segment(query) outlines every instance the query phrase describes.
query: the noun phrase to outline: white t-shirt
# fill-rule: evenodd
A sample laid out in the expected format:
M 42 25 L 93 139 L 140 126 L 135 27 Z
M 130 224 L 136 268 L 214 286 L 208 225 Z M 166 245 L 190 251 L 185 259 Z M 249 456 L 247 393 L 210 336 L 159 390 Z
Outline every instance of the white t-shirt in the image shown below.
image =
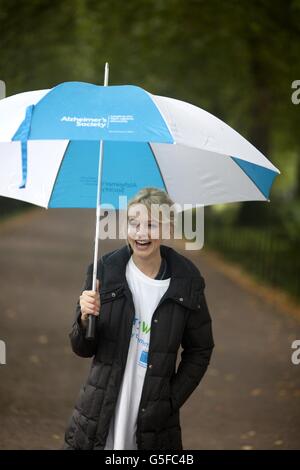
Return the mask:
M 149 277 L 142 272 L 135 264 L 131 256 L 126 267 L 126 278 L 131 291 L 135 308 L 135 316 L 133 324 L 132 332 L 125 369 L 116 405 L 115 412 L 111 419 L 109 431 L 106 443 L 104 450 L 137 450 L 136 433 L 137 417 L 146 370 L 150 336 L 151 322 L 152 316 L 161 298 L 168 288 L 171 279 L 157 280 Z

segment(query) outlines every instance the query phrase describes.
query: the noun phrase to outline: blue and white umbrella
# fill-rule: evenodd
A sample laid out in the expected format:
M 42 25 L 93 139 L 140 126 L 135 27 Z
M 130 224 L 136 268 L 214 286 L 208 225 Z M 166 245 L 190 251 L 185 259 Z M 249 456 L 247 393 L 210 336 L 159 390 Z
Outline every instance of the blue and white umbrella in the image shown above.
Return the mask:
M 165 189 L 175 202 L 206 205 L 238 201 L 269 200 L 270 189 L 275 178 L 280 172 L 264 155 L 233 129 L 216 117 L 200 108 L 179 100 L 155 95 L 135 86 L 101 86 L 78 82 L 67 82 L 50 89 L 22 93 L 0 100 L 0 195 L 22 200 L 48 208 L 61 207 L 88 208 L 96 207 L 97 180 L 100 140 L 105 142 L 102 177 L 101 205 L 112 204 L 118 209 L 118 195 L 125 195 L 130 197 L 142 187 L 153 186 Z
M 137 86 L 100 86 L 79 82 L 67 82 L 50 89 L 22 93 L 0 100 L 0 195 L 25 201 L 47 208 L 97 208 L 96 239 L 98 227 L 100 202 L 102 208 L 113 206 L 119 209 L 119 196 L 131 197 L 142 187 L 153 186 L 166 190 L 172 199 L 181 206 L 185 204 L 204 205 L 254 200 L 269 201 L 270 190 L 274 179 L 280 172 L 266 157 L 237 132 L 213 115 L 191 104 L 171 98 L 154 95 Z M 95 240 L 93 290 L 96 287 L 97 244 Z M 106 65 L 105 85 L 108 79 L 108 65 Z

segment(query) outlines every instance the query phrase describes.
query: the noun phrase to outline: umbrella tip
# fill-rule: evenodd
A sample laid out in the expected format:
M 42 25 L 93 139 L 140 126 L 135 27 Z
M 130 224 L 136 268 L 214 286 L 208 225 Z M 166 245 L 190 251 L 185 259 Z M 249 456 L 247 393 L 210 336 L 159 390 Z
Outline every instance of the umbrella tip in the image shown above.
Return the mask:
M 109 71 L 109 63 L 107 62 L 105 63 L 104 78 L 104 86 L 107 86 L 108 85 Z

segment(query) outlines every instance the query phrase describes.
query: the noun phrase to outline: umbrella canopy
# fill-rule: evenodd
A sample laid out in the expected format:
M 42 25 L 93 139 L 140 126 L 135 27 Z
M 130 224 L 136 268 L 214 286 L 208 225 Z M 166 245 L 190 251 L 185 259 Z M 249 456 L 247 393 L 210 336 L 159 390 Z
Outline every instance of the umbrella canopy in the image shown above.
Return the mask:
M 202 109 L 178 100 L 154 95 L 138 87 L 129 85 L 108 87 L 108 62 L 105 66 L 104 86 L 78 82 L 65 82 L 51 89 L 23 93 L 0 100 L 0 195 L 25 201 L 47 208 L 55 207 L 96 208 L 96 225 L 92 290 L 96 289 L 100 209 L 105 207 L 120 209 L 120 196 L 132 197 L 142 187 L 152 186 L 166 190 L 174 201 L 182 206 L 186 204 L 206 205 L 251 200 L 268 200 L 272 183 L 279 170 L 244 138 L 222 121 Z M 90 314 L 86 338 L 93 339 L 95 334 L 95 317 Z
M 93 208 L 97 206 L 97 178 L 100 140 L 104 142 L 101 194 L 101 207 L 111 204 L 119 208 L 119 196 L 131 197 L 140 189 L 146 186 L 154 186 L 166 190 L 174 201 L 180 204 L 194 204 L 207 205 L 240 201 L 268 200 L 273 180 L 280 172 L 266 157 L 236 131 L 216 117 L 200 108 L 188 103 L 171 98 L 154 95 L 136 86 L 101 86 L 80 82 L 67 82 L 50 89 L 22 93 L 0 100 L 0 195 L 26 201 L 47 208 L 62 207 Z

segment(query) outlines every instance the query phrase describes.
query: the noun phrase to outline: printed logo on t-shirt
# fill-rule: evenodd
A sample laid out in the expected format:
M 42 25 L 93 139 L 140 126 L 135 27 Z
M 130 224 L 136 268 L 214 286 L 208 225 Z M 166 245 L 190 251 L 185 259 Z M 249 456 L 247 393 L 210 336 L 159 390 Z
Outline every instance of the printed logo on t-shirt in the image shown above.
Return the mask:
M 135 317 L 133 321 L 133 326 L 132 330 L 131 341 L 137 340 L 138 351 L 139 349 L 137 364 L 143 367 L 147 367 L 147 362 L 149 343 L 150 333 L 151 327 L 145 321 L 141 321 L 138 317 Z
M 138 363 L 143 367 L 147 367 L 148 352 L 144 350 L 141 353 L 140 358 Z
M 141 321 L 138 317 L 135 317 L 133 321 L 133 323 L 132 336 L 137 335 L 141 334 L 139 333 L 147 334 L 150 332 L 151 328 L 145 321 Z

